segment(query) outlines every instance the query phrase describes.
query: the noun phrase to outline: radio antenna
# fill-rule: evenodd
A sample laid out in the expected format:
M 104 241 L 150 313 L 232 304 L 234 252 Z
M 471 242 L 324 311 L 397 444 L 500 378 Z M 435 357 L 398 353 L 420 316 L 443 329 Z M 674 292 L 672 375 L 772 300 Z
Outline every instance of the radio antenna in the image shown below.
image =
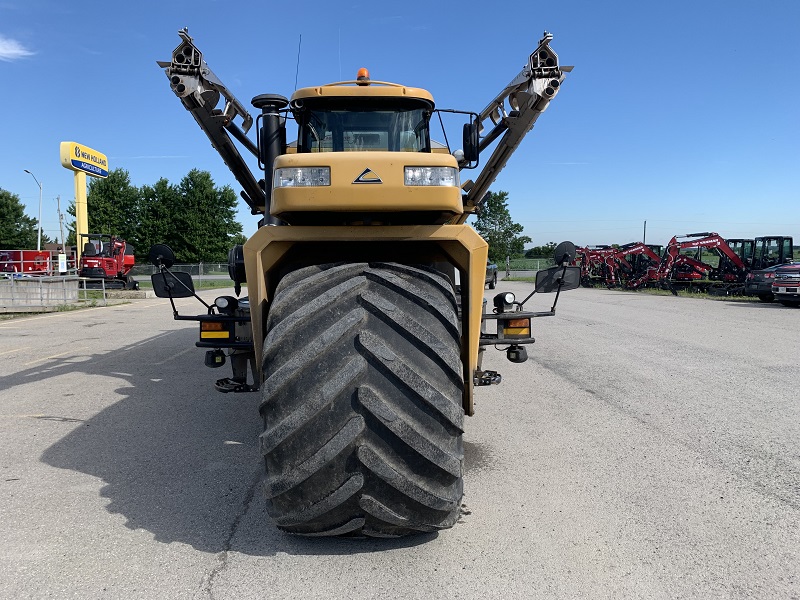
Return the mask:
M 297 63 L 296 67 L 295 90 L 297 89 L 299 71 L 300 59 L 301 48 L 302 40 L 302 34 L 300 34 L 298 46 Z

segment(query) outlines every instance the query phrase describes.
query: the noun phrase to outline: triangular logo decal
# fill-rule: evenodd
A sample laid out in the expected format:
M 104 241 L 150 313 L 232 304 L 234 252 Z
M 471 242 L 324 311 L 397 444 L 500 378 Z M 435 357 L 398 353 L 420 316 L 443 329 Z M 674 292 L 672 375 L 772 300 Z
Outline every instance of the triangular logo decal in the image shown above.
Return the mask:
M 380 178 L 375 172 L 368 168 L 367 167 L 352 183 L 367 184 L 380 184 L 383 182 Z

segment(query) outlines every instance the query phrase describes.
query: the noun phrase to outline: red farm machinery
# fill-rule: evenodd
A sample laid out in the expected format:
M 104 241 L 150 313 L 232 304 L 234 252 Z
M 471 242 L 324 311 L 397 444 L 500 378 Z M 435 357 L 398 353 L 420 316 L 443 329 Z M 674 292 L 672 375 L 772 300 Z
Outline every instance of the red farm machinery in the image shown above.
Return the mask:
M 9 274 L 30 275 L 46 275 L 52 273 L 51 255 L 49 251 L 41 250 L 0 250 L 0 272 Z
M 83 250 L 80 260 L 79 276 L 88 278 L 87 287 L 93 288 L 100 287 L 122 289 L 138 289 L 138 284 L 130 273 L 135 263 L 134 248 L 123 239 L 109 234 L 82 234 Z
M 642 242 L 634 242 L 620 246 L 587 246 L 578 249 L 578 258 L 581 269 L 581 282 L 584 287 L 602 286 L 635 289 L 647 286 L 656 286 L 677 293 L 678 289 L 705 291 L 717 295 L 734 295 L 743 293 L 745 281 L 751 272 L 792 261 L 793 239 L 789 236 L 766 236 L 753 239 L 737 238 L 725 239 L 715 232 L 702 232 L 673 237 L 663 250 L 661 246 L 647 245 Z

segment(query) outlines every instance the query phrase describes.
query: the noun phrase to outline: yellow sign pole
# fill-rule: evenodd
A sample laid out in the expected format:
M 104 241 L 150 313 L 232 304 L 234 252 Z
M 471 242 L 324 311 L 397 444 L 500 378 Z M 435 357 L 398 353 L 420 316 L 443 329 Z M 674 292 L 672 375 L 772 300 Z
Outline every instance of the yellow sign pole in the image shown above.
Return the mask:
M 79 268 L 80 258 L 83 251 L 81 240 L 81 234 L 89 234 L 88 227 L 87 186 L 87 182 L 86 173 L 79 171 L 74 171 L 74 178 L 75 201 L 76 213 L 76 268 Z
M 60 142 L 60 155 L 62 166 L 74 172 L 76 217 L 76 268 L 79 268 L 80 258 L 82 251 L 81 234 L 89 234 L 88 227 L 87 182 L 86 175 L 101 178 L 108 177 L 108 160 L 105 155 L 86 146 L 73 142 Z

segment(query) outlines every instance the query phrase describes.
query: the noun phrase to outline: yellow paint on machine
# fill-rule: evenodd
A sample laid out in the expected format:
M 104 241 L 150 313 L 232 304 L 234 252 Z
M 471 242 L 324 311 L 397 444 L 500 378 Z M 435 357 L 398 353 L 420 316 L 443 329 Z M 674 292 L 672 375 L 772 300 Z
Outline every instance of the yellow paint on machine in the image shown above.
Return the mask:
M 200 336 L 202 338 L 230 338 L 230 333 L 226 331 L 216 332 L 218 331 L 201 331 Z
M 530 337 L 530 328 L 526 327 L 527 328 L 504 328 L 503 332 L 505 336 L 519 336 Z
M 331 186 L 275 188 L 273 192 L 270 214 L 279 217 L 288 213 L 361 211 L 376 215 L 381 213 L 417 211 L 440 212 L 454 217 L 464 212 L 460 186 L 404 186 L 404 168 L 424 166 L 458 168 L 455 158 L 450 155 L 438 155 L 426 154 L 422 158 L 418 153 L 404 152 L 375 151 L 371 152 L 342 152 L 295 154 L 280 155 L 274 162 L 275 169 L 288 169 L 306 167 L 329 167 L 331 171 Z M 376 179 L 369 181 L 355 182 L 369 170 Z
M 308 244 L 327 245 L 334 261 L 334 249 L 350 244 L 359 244 L 362 260 L 366 262 L 383 247 L 390 245 L 397 256 L 406 256 L 415 251 L 421 252 L 432 261 L 442 260 L 451 264 L 460 272 L 460 284 L 464 292 L 461 323 L 462 337 L 461 357 L 464 370 L 463 408 L 468 416 L 474 414 L 473 395 L 473 376 L 478 364 L 479 343 L 488 245 L 469 225 L 414 225 L 410 226 L 321 226 L 262 227 L 244 244 L 244 250 L 255 352 L 256 356 L 261 355 L 266 328 L 266 317 L 270 301 L 280 278 L 283 264 L 290 252 Z

